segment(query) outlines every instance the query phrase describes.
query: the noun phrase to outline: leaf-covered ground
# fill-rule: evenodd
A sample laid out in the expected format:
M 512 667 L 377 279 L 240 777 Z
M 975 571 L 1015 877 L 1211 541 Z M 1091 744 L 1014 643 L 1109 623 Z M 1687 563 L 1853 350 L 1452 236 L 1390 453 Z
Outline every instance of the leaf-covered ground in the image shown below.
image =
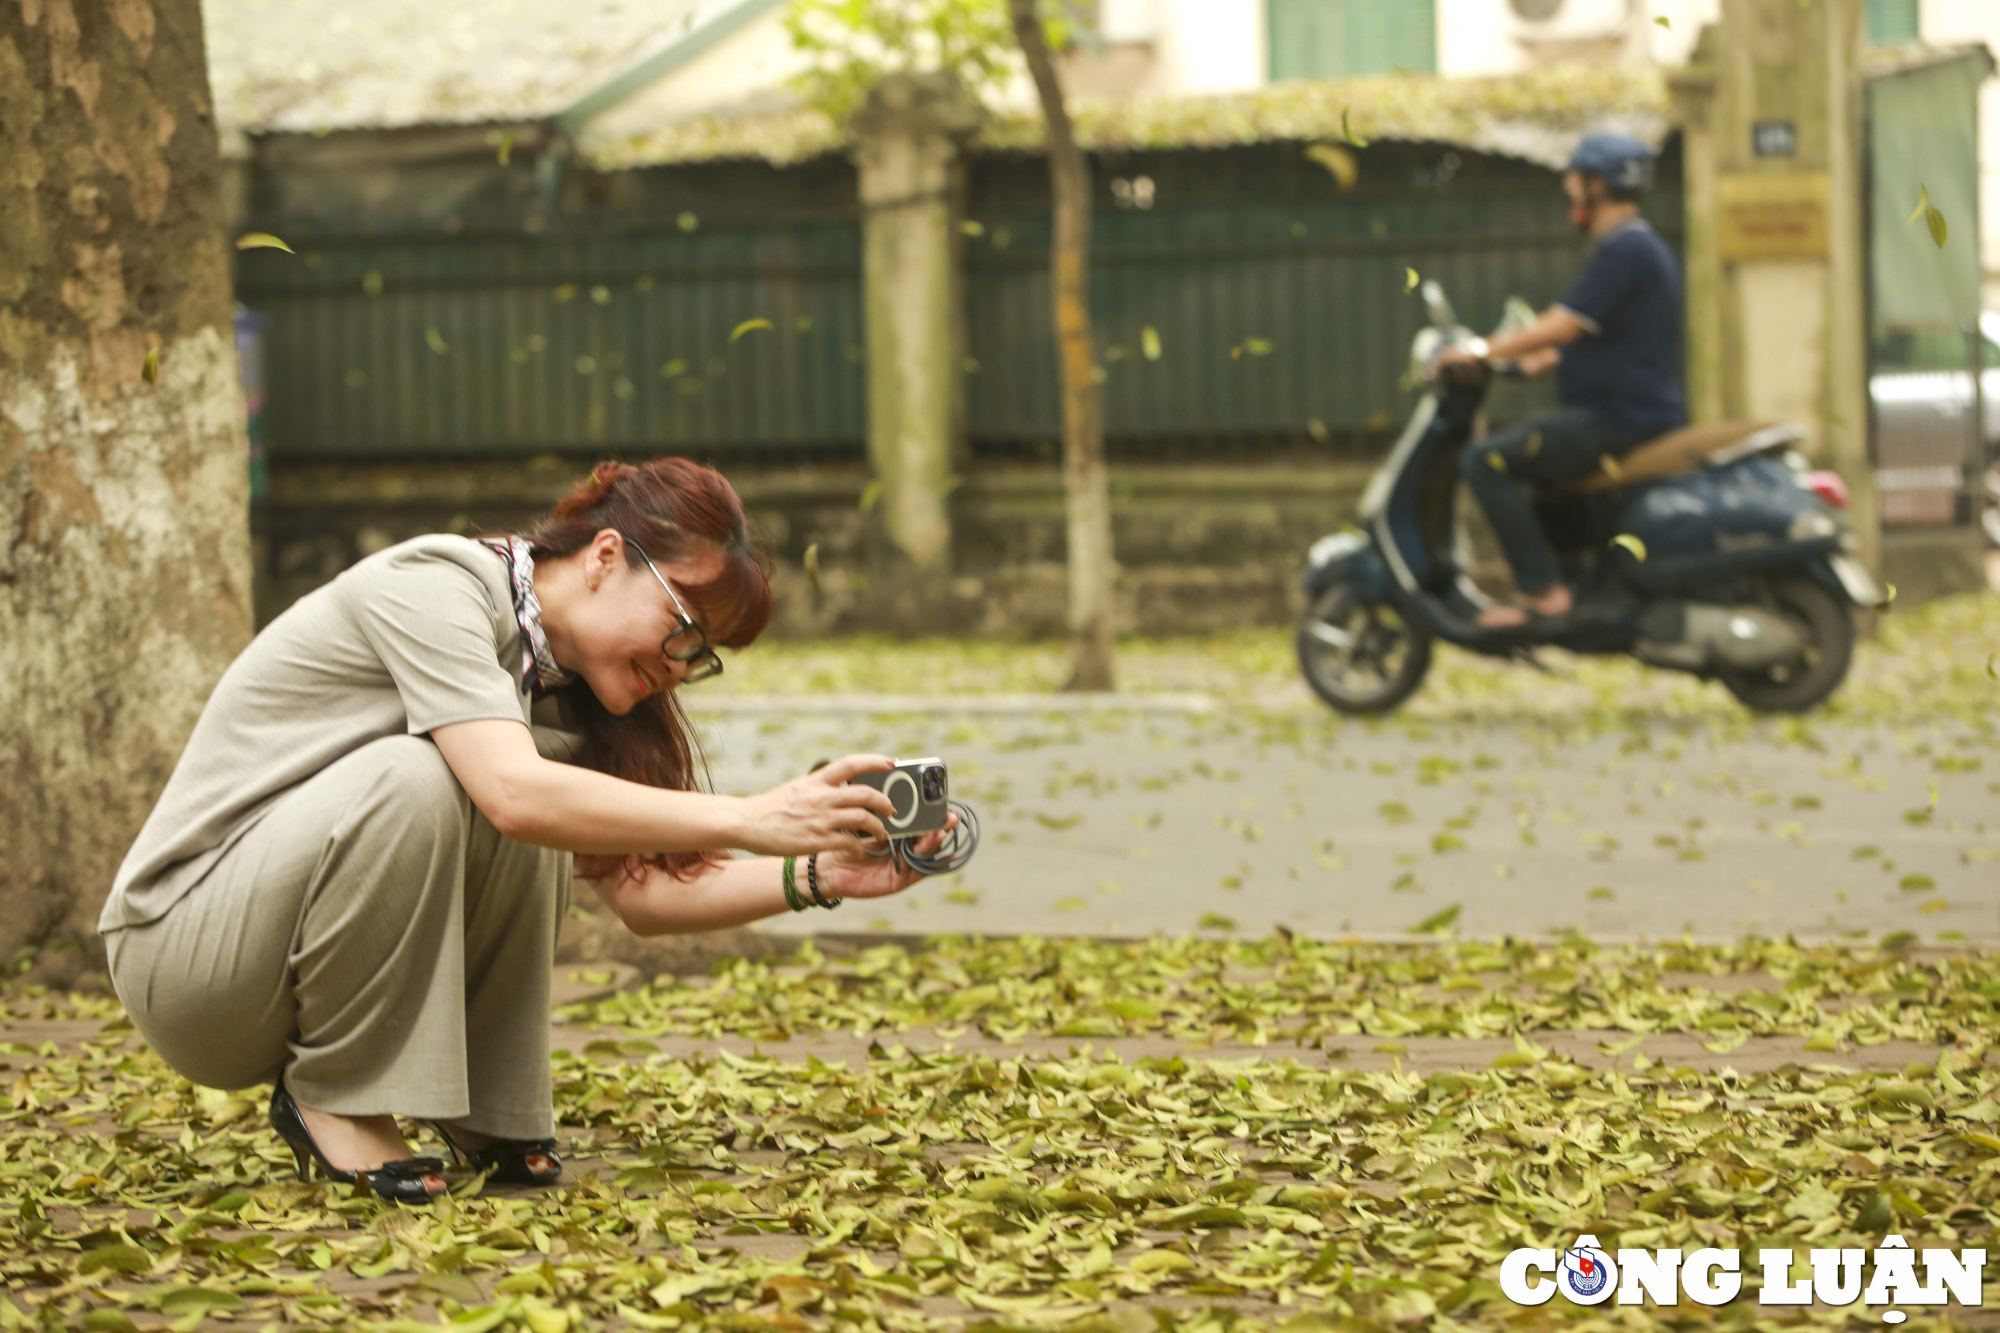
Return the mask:
M 851 692 L 950 694 L 1054 691 L 1065 677 L 1065 649 L 1060 643 L 945 638 L 901 640 L 864 636 L 834 640 L 761 643 L 735 658 L 728 674 L 704 692 L 812 694 Z M 1740 719 L 1743 710 L 1721 687 L 1618 659 L 1578 658 L 1553 650 L 1543 653 L 1550 674 L 1478 657 L 1444 646 L 1430 678 L 1399 715 L 1418 720 L 1448 718 L 1573 720 L 1581 714 Z M 1880 617 L 1878 633 L 1860 644 L 1850 680 L 1816 718 L 1826 721 L 1932 715 L 1983 715 L 2000 707 L 2000 635 L 2000 593 L 1951 597 Z M 1262 628 L 1186 638 L 1121 640 L 1117 662 L 1120 689 L 1132 691 L 1205 691 L 1231 701 L 1278 707 L 1318 707 L 1300 681 L 1290 630 Z
M 1604 949 L 1573 939 L 1412 949 L 1276 938 L 1256 942 L 966 940 L 726 965 L 709 978 L 666 980 L 562 1012 L 555 1090 L 571 1170 L 555 1191 L 483 1190 L 471 1179 L 434 1209 L 398 1210 L 295 1179 L 256 1098 L 194 1089 L 160 1067 L 106 999 L 16 991 L 1 1014 L 8 1094 L 0 1116 L 0 1328 L 651 1329 L 856 1333 L 1067 1326 L 1084 1333 L 1252 1333 L 1266 1329 L 1658 1326 L 1658 1311 L 1511 1308 L 1494 1285 L 1504 1252 L 1593 1232 L 1608 1246 L 1873 1246 L 1892 1230 L 1917 1247 L 1988 1244 L 2000 1198 L 2000 1071 L 1987 1060 L 2000 1026 L 2000 959 L 1975 953 L 1896 953 L 1780 943 Z M 1674 1324 L 1878 1323 L 1880 1310 L 1767 1311 L 1750 1296 L 1715 1311 L 1683 1304 Z M 1745 1060 L 1755 1044 L 1787 1043 L 1784 1059 Z
M 957 769 L 991 818 L 988 901 L 1020 920 L 1035 879 L 1136 862 L 1086 891 L 1121 908 L 1128 935 L 1160 929 L 1169 889 L 1208 906 L 1394 903 L 1398 928 L 1491 930 L 1477 916 L 1510 891 L 1516 938 L 1415 947 L 1279 933 L 1242 941 L 1164 934 L 1137 941 L 935 936 L 922 948 L 820 949 L 626 990 L 558 1015 L 555 1091 L 569 1171 L 557 1190 L 486 1189 L 468 1177 L 435 1208 L 402 1211 L 293 1177 L 289 1155 L 263 1123 L 262 1096 L 193 1089 L 154 1059 L 108 998 L 17 989 L 0 994 L 0 1329 L 648 1329 L 860 1333 L 1067 1327 L 1078 1333 L 1316 1333 L 1320 1330 L 1880 1324 L 1880 1309 L 1777 1311 L 1745 1298 L 1717 1309 L 1513 1309 L 1494 1286 L 1504 1253 L 1593 1233 L 1607 1246 L 1871 1247 L 1893 1232 L 1917 1248 L 1990 1246 L 2000 1189 L 2000 953 L 1917 943 L 1991 933 L 1991 750 L 2000 740 L 2000 597 L 1960 598 L 1889 618 L 1832 709 L 1806 721 L 1751 722 L 1718 689 L 1617 663 L 1553 658 L 1554 676 L 1445 653 L 1427 688 L 1386 728 L 1337 723 L 1304 694 L 1281 632 L 1125 645 L 1126 689 L 1209 691 L 1232 706 L 1185 727 L 1119 718 L 981 726 L 926 717 L 814 724 L 746 719 L 724 739 L 736 781 L 782 778 L 836 742 L 972 759 Z M 758 646 L 717 688 L 758 692 L 1047 690 L 1063 671 L 1054 645 L 856 642 Z M 1774 905 L 1799 892 L 1835 939 L 1867 909 L 1863 944 L 1796 943 L 1776 928 L 1740 942 L 1604 946 L 1518 924 L 1529 894 L 1567 921 L 1714 888 Z M 2000 1326 L 1991 1314 L 1915 1310 L 1909 1327 Z M 977 893 L 953 886 L 936 909 L 972 913 Z M 1230 851 L 1220 872 L 1195 855 L 1204 837 Z

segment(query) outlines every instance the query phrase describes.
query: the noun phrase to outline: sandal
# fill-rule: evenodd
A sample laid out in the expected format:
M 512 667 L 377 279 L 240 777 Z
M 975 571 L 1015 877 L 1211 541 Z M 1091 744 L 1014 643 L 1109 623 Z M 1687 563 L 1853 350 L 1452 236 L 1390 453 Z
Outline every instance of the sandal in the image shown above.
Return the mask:
M 275 1083 L 269 1110 L 270 1125 L 291 1149 L 301 1179 L 310 1181 L 314 1162 L 332 1182 L 350 1185 L 362 1179 L 376 1196 L 392 1202 L 408 1204 L 426 1203 L 446 1191 L 442 1160 L 434 1157 L 417 1157 L 387 1162 L 372 1170 L 344 1170 L 333 1166 L 314 1140 L 295 1100 L 280 1079 Z
M 1521 630 L 1546 626 L 1566 620 L 1575 614 L 1578 604 L 1572 596 L 1571 604 L 1561 611 L 1553 612 L 1544 611 L 1529 603 L 1520 603 L 1491 607 L 1479 614 L 1477 621 L 1480 628 L 1490 630 Z M 1496 613 L 1505 618 L 1491 619 Z M 1520 619 L 1515 619 L 1513 613 L 1518 613 Z
M 498 1139 L 483 1149 L 463 1148 L 440 1121 L 423 1121 L 444 1141 L 455 1161 L 474 1171 L 487 1171 L 489 1182 L 533 1186 L 554 1185 L 561 1177 L 562 1161 L 556 1150 L 558 1142 L 554 1137 L 530 1140 Z

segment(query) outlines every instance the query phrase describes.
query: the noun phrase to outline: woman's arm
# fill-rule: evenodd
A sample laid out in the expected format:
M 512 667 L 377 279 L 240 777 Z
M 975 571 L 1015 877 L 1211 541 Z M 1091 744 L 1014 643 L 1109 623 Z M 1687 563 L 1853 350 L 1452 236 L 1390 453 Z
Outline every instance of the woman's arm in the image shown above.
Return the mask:
M 683 881 L 655 868 L 638 878 L 622 876 L 587 881 L 601 899 L 633 933 L 642 936 L 704 932 L 744 925 L 790 911 L 782 890 L 782 859 L 768 857 L 732 860 Z M 886 857 L 870 857 L 852 837 L 842 849 L 818 856 L 821 894 L 831 897 L 863 899 L 888 896 L 903 891 L 923 877 L 898 868 Z M 959 819 L 955 812 L 949 816 L 945 831 L 926 835 L 915 842 L 918 855 L 934 855 Z M 802 858 L 795 868 L 795 888 L 802 897 L 808 893 L 808 867 Z
M 781 888 L 781 861 L 772 858 L 734 859 L 684 881 L 652 868 L 641 878 L 599 879 L 585 881 L 633 933 L 643 937 L 711 931 L 741 926 L 790 911 Z M 804 865 L 797 867 L 798 888 L 803 892 Z
M 648 854 L 739 849 L 773 855 L 800 855 L 851 847 L 854 832 L 883 836 L 881 817 L 895 814 L 893 801 L 872 787 L 845 784 L 857 773 L 892 769 L 894 761 L 879 755 L 850 755 L 804 777 L 749 798 L 663 790 L 541 757 L 525 724 L 501 720 L 478 720 L 439 726 L 429 734 L 475 806 L 503 835 L 531 844 L 585 854 Z

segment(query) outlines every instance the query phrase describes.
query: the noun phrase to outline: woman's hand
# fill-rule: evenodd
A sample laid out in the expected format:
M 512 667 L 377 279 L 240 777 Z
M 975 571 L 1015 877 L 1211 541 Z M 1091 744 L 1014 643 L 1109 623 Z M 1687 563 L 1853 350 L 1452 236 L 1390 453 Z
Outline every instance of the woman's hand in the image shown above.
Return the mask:
M 866 844 L 851 838 L 846 846 L 818 855 L 817 872 L 822 892 L 833 897 L 861 899 L 887 897 L 904 891 L 925 877 L 914 871 L 903 870 L 888 855 L 870 856 L 868 850 L 881 851 L 886 844 L 880 840 Z M 914 839 L 914 852 L 922 857 L 936 854 L 960 820 L 957 812 L 950 812 L 944 829 Z M 805 884 L 805 868 L 799 867 L 800 886 Z
M 776 856 L 798 856 L 849 850 L 858 846 L 856 832 L 877 840 L 886 837 L 885 818 L 895 816 L 894 802 L 878 788 L 848 784 L 858 773 L 892 770 L 895 761 L 881 755 L 849 755 L 771 790 L 742 800 L 740 833 L 733 845 L 754 853 Z

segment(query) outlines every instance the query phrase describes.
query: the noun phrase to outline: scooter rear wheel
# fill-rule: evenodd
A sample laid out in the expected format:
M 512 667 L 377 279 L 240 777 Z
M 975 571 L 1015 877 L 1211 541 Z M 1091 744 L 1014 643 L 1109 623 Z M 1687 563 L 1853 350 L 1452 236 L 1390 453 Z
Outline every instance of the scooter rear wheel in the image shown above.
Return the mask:
M 1300 621 L 1296 635 L 1297 651 L 1303 675 L 1315 693 L 1335 710 L 1348 715 L 1373 715 L 1393 710 L 1420 686 L 1431 666 L 1433 639 L 1426 628 L 1406 621 L 1387 606 L 1365 606 L 1348 585 L 1335 583 L 1315 596 Z
M 1844 680 L 1851 662 L 1856 637 L 1855 619 L 1846 601 L 1808 576 L 1794 574 L 1767 579 L 1760 590 L 1762 604 L 1792 620 L 1804 631 L 1805 648 L 1802 660 L 1775 669 L 1720 671 L 1717 676 L 1736 698 L 1754 711 L 1772 713 L 1804 713 L 1826 700 Z

